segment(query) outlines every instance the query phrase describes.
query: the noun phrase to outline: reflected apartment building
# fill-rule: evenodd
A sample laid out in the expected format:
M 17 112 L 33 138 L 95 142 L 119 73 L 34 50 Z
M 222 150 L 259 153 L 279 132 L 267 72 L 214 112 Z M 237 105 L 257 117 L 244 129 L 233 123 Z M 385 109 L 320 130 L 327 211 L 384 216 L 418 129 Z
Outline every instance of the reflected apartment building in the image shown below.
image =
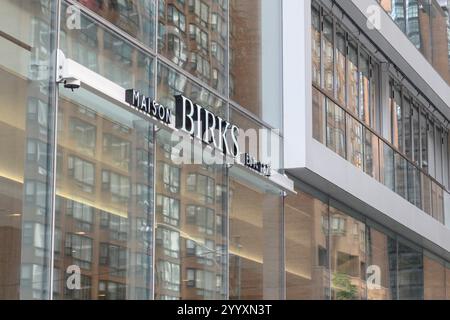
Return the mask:
M 450 116 L 449 83 L 450 34 L 447 1 L 297 0 L 38 0 L 24 1 L 0 0 L 0 58 L 1 133 L 0 187 L 0 299 L 147 300 L 331 299 L 336 300 L 443 299 L 450 298 L 450 185 L 448 127 Z M 271 166 L 271 176 L 266 176 L 240 162 L 212 163 L 204 159 L 206 145 L 194 138 L 187 157 L 198 162 L 180 162 L 172 156 L 181 151 L 173 128 L 137 110 L 124 100 L 126 89 L 135 89 L 166 107 L 177 118 L 175 96 L 182 95 L 241 129 L 240 150 Z M 367 28 L 367 6 L 379 7 L 381 28 Z M 73 76 L 82 82 L 78 89 L 63 84 Z

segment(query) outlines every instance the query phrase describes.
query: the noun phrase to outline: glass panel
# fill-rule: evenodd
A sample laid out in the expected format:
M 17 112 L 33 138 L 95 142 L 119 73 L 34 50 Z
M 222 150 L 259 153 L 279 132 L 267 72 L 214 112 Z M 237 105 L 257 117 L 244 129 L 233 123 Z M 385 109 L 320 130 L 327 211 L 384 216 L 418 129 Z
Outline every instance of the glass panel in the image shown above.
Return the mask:
M 410 248 L 399 241 L 398 246 L 398 258 L 397 271 L 398 300 L 422 300 L 424 291 L 423 282 L 423 257 L 422 253 Z
M 408 200 L 418 208 L 422 208 L 421 182 L 420 177 L 420 173 L 418 169 L 412 164 L 408 162 L 407 166 L 408 174 L 407 178 L 408 184 Z
M 443 183 L 444 187 L 448 189 L 450 188 L 449 183 L 449 150 L 448 145 L 449 147 L 448 135 L 448 131 L 444 131 L 443 134 L 443 145 L 442 143 L 443 149 L 443 160 L 442 158 L 443 164 Z
M 72 273 L 74 267 L 80 269 L 85 286 L 81 288 L 67 285 L 74 281 L 63 277 L 56 279 L 54 284 L 62 294 L 59 299 L 150 299 L 152 295 L 152 278 L 153 198 L 153 126 L 148 122 L 84 89 L 72 92 L 64 88 L 60 92 L 59 107 L 58 158 L 57 191 L 58 206 L 56 224 L 61 233 L 61 240 L 54 246 L 64 248 L 55 252 L 55 266 L 69 277 Z M 78 130 L 72 130 L 70 125 L 73 121 L 83 124 L 83 128 L 89 128 L 89 134 L 82 135 L 82 145 Z
M 436 175 L 435 177 L 438 182 L 442 183 L 442 132 L 441 128 L 437 127 L 436 126 L 435 137 L 435 157 Z
M 381 115 L 380 90 L 381 86 L 380 79 L 380 65 L 372 60 L 371 68 L 372 72 L 371 83 L 370 81 L 371 87 L 370 91 L 371 97 L 372 115 L 371 124 L 373 129 L 378 133 L 380 133 L 381 123 L 380 119 Z
M 388 237 L 388 245 L 387 243 L 388 251 L 389 266 L 390 282 L 390 287 L 392 296 L 392 300 L 398 300 L 398 283 L 397 285 L 398 277 L 398 271 L 397 267 L 398 263 L 398 244 L 396 240 L 390 237 Z
M 224 206 L 225 198 L 223 194 L 216 194 L 217 186 L 222 186 L 221 192 L 225 192 L 226 184 L 224 167 L 220 165 L 193 165 L 195 159 L 202 155 L 202 148 L 189 152 L 192 156 L 188 156 L 189 163 L 180 164 L 178 144 L 178 140 L 173 140 L 170 133 L 161 129 L 157 134 L 156 158 L 158 163 L 156 170 L 157 177 L 162 177 L 156 181 L 156 268 L 155 299 L 181 299 L 186 300 L 209 299 L 224 299 L 225 297 L 226 225 Z
M 312 66 L 312 82 L 318 86 L 322 85 L 321 84 L 321 31 L 320 12 L 318 8 L 313 4 L 312 9 Z
M 366 52 L 362 51 L 360 52 L 359 69 L 359 115 L 360 119 L 370 126 L 372 122 L 371 116 L 373 116 L 370 103 L 370 65 L 369 56 Z
M 428 137 L 427 132 L 428 134 L 428 128 L 427 119 L 424 113 L 421 113 L 420 116 L 421 144 L 421 149 L 422 163 L 421 161 L 422 169 L 427 173 L 428 171 Z
M 420 173 L 418 169 L 412 164 L 408 162 L 408 178 L 407 176 L 408 182 L 408 200 L 413 204 L 419 208 L 423 207 L 422 206 L 421 203 L 421 194 Z
M 348 109 L 354 114 L 359 116 L 358 100 L 359 102 L 358 93 L 359 84 L 358 77 L 358 45 L 354 40 L 350 40 L 348 44 L 348 49 L 347 72 L 347 100 L 348 98 L 347 105 Z
M 432 208 L 431 187 L 431 179 L 426 175 L 422 173 L 421 174 L 421 183 L 422 205 L 423 211 L 424 211 L 430 215 L 432 215 Z
M 407 160 L 400 155 L 401 154 L 395 153 L 394 157 L 395 159 L 395 192 L 404 198 L 407 199 Z
M 363 128 L 361 124 L 356 120 L 352 117 L 347 114 L 347 159 L 354 165 L 359 168 L 363 169 Z
M 392 96 L 390 102 L 393 107 L 393 114 L 392 141 L 393 145 L 403 152 L 404 150 L 404 128 L 403 121 L 404 113 L 402 108 L 401 99 L 401 94 L 398 88 L 391 84 Z
M 322 143 L 325 144 L 325 102 L 325 96 L 321 92 L 314 88 L 312 90 L 313 112 L 313 138 Z
M 405 139 L 404 148 L 404 152 L 406 155 L 408 160 L 412 160 L 413 158 L 413 146 L 412 123 L 412 107 L 411 102 L 409 97 L 404 96 L 403 102 L 404 122 L 404 133 Z
M 282 15 L 281 2 L 272 0 L 230 0 L 230 33 L 229 37 L 230 53 L 230 98 L 249 111 L 276 129 L 281 129 L 282 118 L 278 108 L 274 107 L 282 104 L 282 25 L 281 21 Z
M 419 116 L 419 112 L 417 107 L 413 107 L 412 118 L 412 133 L 413 137 L 414 153 L 413 160 L 418 166 L 420 162 L 420 137 Z
M 346 41 L 346 34 L 339 26 L 336 30 L 336 73 L 335 77 L 336 85 L 336 99 L 342 106 L 346 106 L 346 54 L 347 50 Z
M 367 271 L 368 280 L 367 278 L 368 298 L 370 300 L 391 300 L 393 297 L 390 289 L 391 275 L 389 253 L 389 238 L 384 234 L 369 226 L 367 229 L 367 246 L 368 250 L 367 255 L 368 264 Z
M 333 21 L 331 17 L 326 15 L 325 14 L 323 22 L 322 47 L 323 67 L 323 78 L 324 76 L 323 86 L 324 90 L 328 92 L 332 96 L 334 96 L 334 46 L 333 25 Z
M 436 173 L 435 166 L 435 132 L 434 123 L 430 121 L 428 121 L 428 128 L 427 132 L 428 136 L 427 140 L 429 141 L 427 142 L 428 148 L 428 172 L 430 176 L 435 177 Z
M 375 134 L 371 133 L 368 129 L 364 129 L 364 171 L 369 175 L 379 181 L 380 179 L 380 169 L 379 148 L 379 138 Z
M 395 175 L 394 164 L 394 153 L 393 149 L 383 142 L 381 142 L 382 146 L 380 150 L 382 154 L 380 155 L 381 163 L 381 167 L 382 181 L 385 186 L 394 191 L 395 191 L 395 178 L 394 173 Z
M 345 126 L 346 128 L 345 119 L 345 112 L 338 106 L 334 104 L 334 103 L 327 99 L 326 101 L 327 109 L 327 147 L 329 148 L 341 156 L 345 158 L 346 151 L 345 148 Z
M 227 1 L 197 0 L 188 1 L 164 1 L 159 3 L 159 37 L 158 52 L 175 64 L 187 71 L 200 80 L 222 93 L 226 94 L 227 76 L 227 54 L 228 12 Z
M 285 218 L 285 232 L 286 268 L 286 295 L 287 299 L 298 300 L 321 300 L 330 298 L 330 285 L 328 259 L 328 205 L 317 199 L 299 191 L 297 195 L 290 195 L 286 198 L 284 210 Z
M 56 3 L 52 1 L 24 1 L 2 0 L 0 7 L 2 18 L 0 22 L 0 110 L 2 115 L 0 123 L 0 200 L 0 299 L 49 299 L 50 256 L 51 222 L 51 196 L 49 192 L 52 183 L 51 164 L 53 149 L 51 142 L 54 138 L 52 130 L 55 117 L 53 105 L 55 89 L 53 76 L 54 72 L 53 57 L 56 42 L 53 36 L 54 20 L 56 16 Z
M 443 201 L 443 191 L 441 187 L 436 183 L 432 182 L 431 190 L 432 192 L 432 216 L 437 220 L 441 222 L 444 222 Z
M 332 299 L 339 300 L 349 300 L 366 299 L 367 295 L 366 288 L 366 234 L 365 224 L 330 206 L 330 242 L 332 286 Z
M 154 80 L 153 59 L 147 56 L 142 52 L 138 50 L 126 41 L 100 25 L 91 17 L 82 13 L 80 19 L 80 28 L 74 28 L 65 23 L 61 23 L 61 47 L 66 57 L 75 61 L 110 80 L 127 89 L 132 88 L 139 90 L 146 95 L 151 97 L 154 92 Z M 67 4 L 63 4 L 62 9 L 62 16 L 67 10 Z
M 229 295 L 231 300 L 253 300 L 280 299 L 282 274 L 281 232 L 282 228 L 281 215 L 283 200 L 279 191 L 262 181 L 244 178 L 244 174 L 233 171 L 230 180 L 230 226 L 229 239 L 230 243 L 229 270 L 230 274 Z
M 175 70 L 160 62 L 158 65 L 158 78 L 157 82 L 158 90 L 158 102 L 175 111 L 175 95 L 183 94 L 194 102 L 199 104 L 224 119 L 227 119 L 228 115 L 227 104 L 221 99 L 203 87 L 197 84 Z
M 76 0 L 81 4 L 115 25 L 133 37 L 139 40 L 143 43 L 151 48 L 154 48 L 156 0 L 138 0 L 116 1 Z
M 442 300 L 446 298 L 446 294 L 445 281 L 446 281 L 445 274 L 445 269 L 443 264 L 431 258 L 424 254 L 424 266 L 423 264 L 424 272 L 424 300 Z
M 253 156 L 259 161 L 270 164 L 272 170 L 279 170 L 282 166 L 282 148 L 283 142 L 277 130 L 270 129 L 263 126 L 240 111 L 237 110 L 231 105 L 230 115 L 231 123 L 235 124 L 240 130 L 238 140 L 239 147 L 241 154 L 246 153 Z

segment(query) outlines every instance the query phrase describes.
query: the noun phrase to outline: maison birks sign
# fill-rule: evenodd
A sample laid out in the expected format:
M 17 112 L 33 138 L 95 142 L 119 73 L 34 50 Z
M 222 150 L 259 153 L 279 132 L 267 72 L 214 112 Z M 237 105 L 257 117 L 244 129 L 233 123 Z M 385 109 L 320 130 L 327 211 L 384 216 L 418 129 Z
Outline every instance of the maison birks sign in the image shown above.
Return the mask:
M 199 140 L 215 149 L 220 151 L 223 155 L 238 159 L 241 155 L 239 145 L 239 127 L 218 116 L 182 95 L 175 96 L 175 120 L 173 124 L 173 115 L 171 110 L 152 99 L 143 95 L 138 91 L 134 89 L 130 89 L 126 91 L 125 100 L 131 107 L 168 126 L 173 126 L 177 129 Z M 269 165 L 259 162 L 247 153 L 243 155 L 244 161 L 241 162 L 248 168 L 264 176 L 270 176 L 271 169 Z

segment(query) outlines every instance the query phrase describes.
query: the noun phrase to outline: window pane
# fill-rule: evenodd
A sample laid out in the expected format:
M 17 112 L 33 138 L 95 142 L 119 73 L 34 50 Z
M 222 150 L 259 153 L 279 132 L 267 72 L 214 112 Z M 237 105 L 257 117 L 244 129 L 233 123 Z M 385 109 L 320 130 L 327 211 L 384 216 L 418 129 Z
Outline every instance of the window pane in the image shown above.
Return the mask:
M 414 154 L 413 160 L 418 166 L 420 162 L 420 137 L 419 116 L 419 112 L 417 107 L 416 106 L 413 108 L 412 115 L 412 130 L 414 150 Z
M 198 148 L 198 143 L 193 141 L 189 146 L 191 151 L 180 150 L 179 139 L 175 139 L 170 131 L 162 129 L 156 133 L 156 176 L 160 178 L 156 180 L 156 223 L 157 240 L 155 246 L 156 263 L 155 278 L 155 299 L 160 300 L 172 299 L 195 300 L 223 300 L 226 296 L 225 283 L 228 279 L 225 270 L 227 258 L 226 223 L 221 227 L 216 225 L 217 221 L 225 221 L 225 207 L 215 198 L 217 185 L 223 186 L 226 196 L 228 187 L 223 165 L 206 162 L 202 148 Z M 182 93 L 218 115 L 227 116 L 226 105 L 222 100 L 162 63 L 159 68 L 160 74 L 158 81 L 158 95 L 165 105 L 171 107 L 175 106 L 173 95 Z M 200 6 L 199 19 L 203 10 L 209 10 Z M 216 282 L 216 277 L 221 277 L 222 281 Z M 181 152 L 186 153 L 180 159 Z M 203 15 L 204 20 L 210 15 Z M 188 269 L 190 275 L 187 279 Z
M 392 293 L 390 288 L 392 279 L 391 278 L 389 247 L 389 238 L 384 234 L 371 227 L 366 229 L 368 233 L 367 238 L 368 243 L 367 246 L 368 250 L 367 254 L 368 266 L 368 300 L 389 300 L 393 299 Z
M 382 180 L 383 184 L 393 191 L 395 191 L 395 178 L 394 173 L 395 175 L 394 164 L 394 153 L 393 149 L 383 142 L 381 142 L 383 147 L 379 149 L 382 153 L 381 157 L 380 158 L 382 162 L 381 168 Z
M 320 87 L 321 84 L 321 31 L 320 13 L 319 8 L 313 5 L 312 8 L 312 79 L 313 83 Z
M 360 119 L 370 126 L 373 123 L 371 118 L 373 114 L 372 111 L 370 101 L 370 65 L 369 56 L 365 51 L 361 51 L 360 55 L 359 66 L 359 80 L 360 78 L 359 87 L 359 115 Z
M 426 118 L 424 113 L 420 113 L 420 118 L 421 144 L 422 168 L 427 174 L 428 170 L 428 127 L 427 118 Z
M 408 162 L 408 178 L 407 176 L 408 184 L 408 200 L 413 204 L 419 208 L 422 208 L 421 200 L 421 192 L 420 173 L 418 169 L 412 164 Z
M 346 41 L 346 34 L 341 28 L 337 28 L 336 31 L 336 73 L 335 77 L 336 85 L 336 99 L 342 106 L 346 106 L 346 54 L 347 50 Z
M 404 151 L 408 159 L 411 160 L 413 159 L 413 143 L 412 122 L 412 107 L 411 103 L 410 98 L 405 96 L 403 101 L 404 113 L 404 130 L 405 140 Z
M 348 109 L 354 114 L 359 116 L 359 112 L 358 103 L 359 102 L 358 93 L 359 84 L 358 77 L 358 47 L 355 41 L 351 40 L 348 45 L 349 45 L 348 49 L 347 70 L 347 100 L 348 98 L 347 105 Z
M 252 299 L 256 300 L 269 299 L 279 299 L 282 275 L 281 246 L 281 221 L 280 217 L 283 203 L 280 191 L 269 186 L 259 185 L 258 181 L 248 181 L 243 174 L 236 171 L 236 175 L 232 172 L 230 179 L 230 263 L 229 295 L 231 300 Z
M 443 300 L 446 298 L 445 277 L 445 269 L 443 263 L 429 257 L 425 253 L 424 258 L 424 266 L 423 264 L 424 272 L 424 300 Z
M 313 88 L 312 98 L 313 102 L 313 138 L 322 143 L 325 143 L 325 98 L 317 89 Z
M 266 0 L 230 0 L 230 32 L 229 36 L 230 54 L 230 98 L 241 106 L 277 129 L 282 129 L 282 121 L 281 114 L 275 106 L 282 104 L 282 17 L 282 7 L 280 1 Z M 313 49 L 320 50 L 320 46 Z
M 354 165 L 359 168 L 363 169 L 363 128 L 361 124 L 351 116 L 347 115 L 347 159 Z
M 81 26 L 75 27 L 68 23 L 61 23 L 61 48 L 67 58 L 71 59 L 125 88 L 134 88 L 149 96 L 153 96 L 154 89 L 153 64 L 153 59 L 134 47 L 130 43 L 96 22 L 93 18 L 82 12 L 79 21 Z M 136 35 L 141 34 L 143 38 L 139 39 L 147 45 L 153 45 L 153 28 L 154 0 L 147 0 L 148 6 L 140 6 L 137 0 L 125 1 L 103 1 L 103 9 L 93 10 L 109 20 L 113 20 L 126 30 Z M 61 10 L 62 18 L 67 11 L 68 3 L 63 2 Z M 146 30 L 141 27 L 148 23 L 150 29 Z M 97 1 L 89 1 L 89 3 L 100 3 Z M 117 3 L 113 7 L 111 3 Z M 130 24 L 134 27 L 129 29 Z
M 422 173 L 421 176 L 421 187 L 422 201 L 422 205 L 423 211 L 424 211 L 430 215 L 432 215 L 432 208 L 431 187 L 431 179 L 426 175 Z
M 406 159 L 396 152 L 394 156 L 395 162 L 395 192 L 404 198 L 407 199 L 407 163 Z
M 423 257 L 422 252 L 419 252 L 399 242 L 398 245 L 397 283 L 398 289 L 398 300 L 419 300 L 423 299 Z
M 50 250 L 52 210 L 50 188 L 52 179 L 50 160 L 53 156 L 53 133 L 52 126 L 54 114 L 53 95 L 55 84 L 53 77 L 55 70 L 53 63 L 56 42 L 54 37 L 56 33 L 51 28 L 54 24 L 56 16 L 56 1 L 25 1 L 3 0 L 1 4 L 2 18 L 0 22 L 0 77 L 2 84 L 0 88 L 0 110 L 1 114 L 0 131 L 0 213 L 0 300 L 29 300 L 49 298 Z
M 323 69 L 323 78 L 324 76 L 323 86 L 324 90 L 328 92 L 330 95 L 334 96 L 334 46 L 333 25 L 333 21 L 330 16 L 325 15 L 323 23 L 322 45 Z
M 393 114 L 392 141 L 393 145 L 399 149 L 402 153 L 404 150 L 404 125 L 403 120 L 405 113 L 402 104 L 402 100 L 401 93 L 397 87 L 391 84 L 391 91 L 392 96 L 390 100 L 393 110 Z
M 142 190 L 153 190 L 153 175 L 149 169 L 153 164 L 153 127 L 151 123 L 96 95 L 85 89 L 74 91 L 62 89 L 59 96 L 60 129 L 58 138 L 59 160 L 61 169 L 57 176 L 57 199 L 61 203 L 60 218 L 56 220 L 57 227 L 61 230 L 61 240 L 65 245 L 59 259 L 55 260 L 55 265 L 65 273 L 68 266 L 75 265 L 81 269 L 82 276 L 90 279 L 82 294 L 77 289 L 69 288 L 64 280 L 54 283 L 64 295 L 63 299 L 148 299 L 152 296 L 153 284 L 152 260 L 153 194 Z M 76 143 L 80 131 L 70 129 L 69 122 L 83 123 L 85 128 L 95 128 L 96 134 L 83 135 L 83 144 Z M 131 150 L 140 150 L 141 158 L 132 157 Z M 86 146 L 90 146 L 91 152 L 86 153 Z
M 380 179 L 380 171 L 379 148 L 379 138 L 368 130 L 364 128 L 364 171 L 369 175 L 374 178 L 378 180 Z
M 345 112 L 339 107 L 329 100 L 326 100 L 327 110 L 327 147 L 329 148 L 341 156 L 345 158 L 346 153 L 345 146 L 345 125 L 346 127 L 345 118 Z
M 285 235 L 286 257 L 286 295 L 287 299 L 300 300 L 318 300 L 330 298 L 328 255 L 328 204 L 299 191 L 297 195 L 291 195 L 286 198 L 285 207 Z
M 156 7 L 156 0 L 149 0 L 141 1 L 137 0 L 117 1 L 104 1 L 76 0 L 81 4 L 115 25 L 133 37 L 139 40 L 143 43 L 151 48 L 154 48 L 154 35 L 155 33 L 154 26 Z
M 330 240 L 332 299 L 337 300 L 351 300 L 366 299 L 366 269 L 367 265 L 366 260 L 366 233 L 365 224 L 330 206 Z

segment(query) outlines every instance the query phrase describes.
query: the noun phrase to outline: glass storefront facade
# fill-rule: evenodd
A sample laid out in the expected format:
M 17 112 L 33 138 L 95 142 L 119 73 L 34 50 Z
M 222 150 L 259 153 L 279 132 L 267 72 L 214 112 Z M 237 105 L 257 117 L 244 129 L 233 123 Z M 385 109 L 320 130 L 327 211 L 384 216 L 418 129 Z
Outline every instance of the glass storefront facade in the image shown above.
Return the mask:
M 172 156 L 180 150 L 170 130 L 125 107 L 105 94 L 84 86 L 74 91 L 56 84 L 57 48 L 69 59 L 106 83 L 126 89 L 134 88 L 174 111 L 176 95 L 181 94 L 246 131 L 239 147 L 261 159 L 270 157 L 273 171 L 283 168 L 281 2 L 270 0 L 61 0 L 0 0 L 3 20 L 0 24 L 0 91 L 2 115 L 0 122 L 0 243 L 0 299 L 124 300 L 281 299 L 357 300 L 450 298 L 450 264 L 377 224 L 326 195 L 296 180 L 294 193 L 243 166 L 208 163 L 202 150 L 194 147 L 188 157 L 201 162 L 179 163 Z M 394 123 L 401 123 L 402 129 L 393 129 L 389 142 L 379 137 L 380 117 L 376 82 L 378 63 L 329 16 L 324 17 L 321 6 L 313 6 L 313 36 L 314 126 L 314 138 L 377 179 L 443 222 L 442 189 L 448 182 L 448 170 L 430 163 L 440 156 L 443 162 L 447 149 L 436 150 L 437 141 L 448 133 L 432 118 L 433 134 L 424 134 L 422 114 L 392 113 Z M 393 109 L 415 108 L 404 88 L 398 106 Z M 425 140 L 432 153 L 421 151 Z

